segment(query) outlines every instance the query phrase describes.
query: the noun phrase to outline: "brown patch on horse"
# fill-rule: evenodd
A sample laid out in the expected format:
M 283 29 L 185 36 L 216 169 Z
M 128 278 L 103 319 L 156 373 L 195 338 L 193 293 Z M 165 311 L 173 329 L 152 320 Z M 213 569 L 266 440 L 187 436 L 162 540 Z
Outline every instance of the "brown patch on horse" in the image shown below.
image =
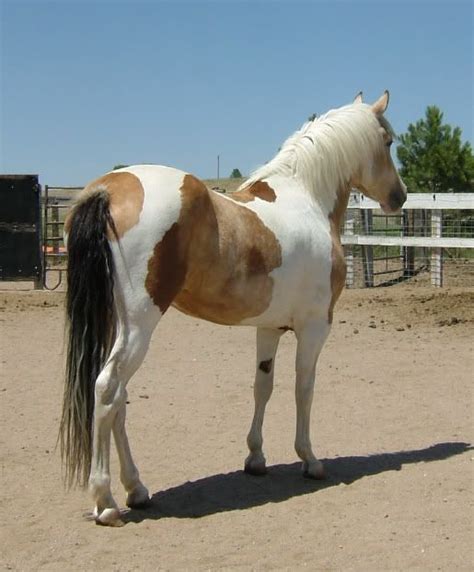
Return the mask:
M 144 191 L 141 182 L 138 177 L 129 172 L 114 172 L 107 174 L 87 185 L 78 197 L 76 204 L 79 204 L 94 194 L 101 192 L 107 192 L 109 199 L 109 204 L 110 212 L 115 224 L 117 235 L 109 228 L 107 234 L 109 240 L 115 240 L 121 237 L 138 223 L 144 200 Z M 68 233 L 71 219 L 69 214 L 65 221 L 65 232 Z
M 148 263 L 148 271 L 145 282 L 145 287 L 153 300 L 154 304 L 158 306 L 163 314 L 167 310 L 183 283 L 186 273 L 186 267 L 180 254 L 179 249 L 179 224 L 175 222 L 165 234 L 160 242 L 155 246 L 153 254 Z
M 194 238 L 193 231 L 190 227 L 193 219 L 199 224 L 204 224 L 205 214 L 210 208 L 211 204 L 206 187 L 197 179 L 190 175 L 185 175 L 180 191 L 182 204 L 179 218 L 164 235 L 161 241 L 155 245 L 152 257 L 148 260 L 148 270 L 145 282 L 145 287 L 153 301 L 163 313 L 167 310 L 178 293 L 182 288 L 188 271 L 187 252 Z
M 268 202 L 275 202 L 276 198 L 275 192 L 273 188 L 269 186 L 267 182 L 257 181 L 250 186 L 239 191 L 236 191 L 229 196 L 234 200 L 245 203 L 253 201 L 256 197 Z
M 267 374 L 271 373 L 272 365 L 273 360 L 272 359 L 268 359 L 270 360 L 261 361 L 259 365 L 259 369 L 263 372 Z
M 349 188 L 342 188 L 338 190 L 336 202 L 334 206 L 333 211 L 329 214 L 330 230 L 332 242 L 332 263 L 330 280 L 331 288 L 331 299 L 328 311 L 328 321 L 330 325 L 333 320 L 333 313 L 334 307 L 345 285 L 346 273 L 346 265 L 344 253 L 340 238 L 340 229 L 347 206 L 350 190 Z
M 221 324 L 237 324 L 248 318 L 262 314 L 271 302 L 273 290 L 273 279 L 268 275 L 281 264 L 281 247 L 275 235 L 254 212 L 218 194 L 210 193 L 202 182 L 190 175 L 185 175 L 181 189 L 182 206 L 178 221 L 165 235 L 156 247 L 148 265 L 146 288 L 155 303 L 164 311 L 171 304 L 184 313 Z

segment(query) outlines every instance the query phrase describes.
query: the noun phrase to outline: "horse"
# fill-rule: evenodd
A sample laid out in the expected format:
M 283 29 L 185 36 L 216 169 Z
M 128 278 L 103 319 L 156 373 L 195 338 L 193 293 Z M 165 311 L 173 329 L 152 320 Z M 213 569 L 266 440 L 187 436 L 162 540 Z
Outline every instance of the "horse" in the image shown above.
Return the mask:
M 146 506 L 150 498 L 133 460 L 125 428 L 127 383 L 145 358 L 153 330 L 170 306 L 188 315 L 220 324 L 256 327 L 256 372 L 254 386 L 255 407 L 247 442 L 249 450 L 243 469 L 254 476 L 266 473 L 262 431 L 265 408 L 272 392 L 275 355 L 281 335 L 291 329 L 296 337 L 296 404 L 297 416 L 295 446 L 305 477 L 324 479 L 324 468 L 313 452 L 310 436 L 310 418 L 317 361 L 331 327 L 334 307 L 345 283 L 345 260 L 339 232 L 352 187 L 378 202 L 385 212 L 397 212 L 406 199 L 406 189 L 391 159 L 390 148 L 395 134 L 384 115 L 390 98 L 387 90 L 374 104 L 366 104 L 359 93 L 353 102 L 309 121 L 285 141 L 275 157 L 255 171 L 235 193 L 226 195 L 209 190 L 197 177 L 174 168 L 154 165 L 137 165 L 112 171 L 84 187 L 65 219 L 64 233 L 68 251 L 66 310 L 67 334 L 66 365 L 63 403 L 59 434 L 66 484 L 88 485 L 94 501 L 93 515 L 98 525 L 122 526 L 120 510 L 110 491 L 110 440 L 113 433 L 120 464 L 120 478 L 127 494 L 126 503 L 131 509 Z

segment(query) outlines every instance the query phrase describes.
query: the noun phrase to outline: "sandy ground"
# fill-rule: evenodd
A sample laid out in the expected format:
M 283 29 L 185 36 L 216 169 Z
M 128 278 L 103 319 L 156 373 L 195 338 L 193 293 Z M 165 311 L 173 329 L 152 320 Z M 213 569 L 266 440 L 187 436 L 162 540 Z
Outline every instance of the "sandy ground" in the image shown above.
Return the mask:
M 92 507 L 87 492 L 63 490 L 60 463 L 55 446 L 62 388 L 63 294 L 42 292 L 0 292 L 1 347 L 0 418 L 1 495 L 0 562 L 6 570 L 203 570 L 207 569 L 416 570 L 473 570 L 473 509 L 473 360 L 474 288 L 438 290 L 420 287 L 397 286 L 387 289 L 345 292 L 338 306 L 333 329 L 320 360 L 312 423 L 313 441 L 318 455 L 325 460 L 329 478 L 322 483 L 303 479 L 293 449 L 295 416 L 293 380 L 295 341 L 291 332 L 283 337 L 277 358 L 275 391 L 269 405 L 265 425 L 265 451 L 270 469 L 267 477 L 249 477 L 241 471 L 246 453 L 245 437 L 251 420 L 255 333 L 252 329 L 223 327 L 193 320 L 171 310 L 155 332 L 150 353 L 129 387 L 128 424 L 133 453 L 154 500 L 149 510 L 124 512 L 125 527 L 117 529 L 98 527 L 86 517 Z M 115 456 L 113 468 L 115 498 L 124 504 Z

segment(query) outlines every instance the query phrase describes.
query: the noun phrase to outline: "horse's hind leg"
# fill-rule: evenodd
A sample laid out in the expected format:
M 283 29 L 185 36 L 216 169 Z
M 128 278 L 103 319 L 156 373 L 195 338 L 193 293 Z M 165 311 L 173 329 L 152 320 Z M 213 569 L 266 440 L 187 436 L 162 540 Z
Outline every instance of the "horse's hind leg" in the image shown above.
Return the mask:
M 120 464 L 120 479 L 127 493 L 127 498 L 126 503 L 129 508 L 137 508 L 145 506 L 149 501 L 149 496 L 148 489 L 144 486 L 140 480 L 139 473 L 132 457 L 125 426 L 126 410 L 126 403 L 123 402 L 116 416 L 113 426 L 113 432 Z M 128 395 L 125 391 L 125 400 Z
M 279 329 L 257 328 L 257 365 L 254 388 L 255 409 L 250 431 L 247 438 L 247 442 L 250 452 L 245 462 L 245 472 L 255 475 L 261 475 L 266 473 L 266 468 L 265 459 L 262 449 L 263 442 L 262 433 L 262 428 L 265 410 L 266 405 L 272 393 L 273 388 L 274 368 L 274 360 L 278 345 L 279 340 L 283 332 Z
M 319 355 L 330 329 L 326 319 L 318 319 L 305 324 L 303 328 L 296 331 L 297 339 L 296 374 L 296 388 L 295 395 L 296 399 L 297 419 L 295 446 L 296 452 L 303 462 L 303 471 L 305 476 L 312 478 L 319 479 L 324 477 L 324 468 L 321 462 L 315 456 L 313 452 L 310 437 L 310 417 L 314 388 L 316 366 Z
M 98 524 L 121 525 L 120 514 L 110 489 L 110 437 L 113 428 L 121 464 L 121 478 L 129 494 L 129 499 L 131 503 L 145 502 L 148 492 L 139 479 L 138 472 L 132 459 L 125 430 L 126 385 L 144 359 L 155 324 L 145 326 L 121 326 L 109 359 L 97 379 L 95 389 L 94 430 L 92 458 L 89 485 L 95 504 L 94 515 Z

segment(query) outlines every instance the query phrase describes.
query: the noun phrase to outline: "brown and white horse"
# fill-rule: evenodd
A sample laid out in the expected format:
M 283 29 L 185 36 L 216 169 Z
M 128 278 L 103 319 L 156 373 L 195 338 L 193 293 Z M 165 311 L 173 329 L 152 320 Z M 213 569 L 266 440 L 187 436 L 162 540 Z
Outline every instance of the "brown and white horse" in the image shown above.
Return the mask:
M 170 305 L 191 316 L 221 324 L 257 327 L 257 363 L 254 392 L 255 411 L 247 441 L 250 452 L 245 462 L 245 471 L 261 475 L 266 469 L 262 446 L 262 428 L 265 406 L 272 392 L 274 359 L 281 334 L 292 329 L 297 337 L 296 372 L 296 398 L 297 418 L 295 448 L 307 477 L 323 478 L 323 464 L 314 456 L 310 439 L 310 416 L 317 359 L 330 330 L 334 305 L 345 283 L 345 264 L 339 233 L 351 186 L 378 201 L 386 212 L 396 211 L 405 202 L 406 190 L 389 156 L 393 132 L 383 115 L 388 104 L 388 91 L 374 104 L 363 104 L 360 94 L 352 104 L 332 111 L 306 124 L 286 141 L 277 155 L 259 170 L 236 192 L 227 197 L 209 190 L 196 177 L 172 168 L 148 165 L 133 166 L 111 172 L 86 186 L 68 216 L 65 227 L 69 256 L 67 305 L 68 331 L 67 367 L 60 435 L 68 482 L 88 483 L 95 502 L 95 522 L 110 525 L 121 525 L 119 509 L 111 494 L 109 461 L 111 432 L 115 439 L 129 508 L 145 504 L 150 498 L 133 461 L 125 429 L 126 385 L 145 357 L 153 330 Z

